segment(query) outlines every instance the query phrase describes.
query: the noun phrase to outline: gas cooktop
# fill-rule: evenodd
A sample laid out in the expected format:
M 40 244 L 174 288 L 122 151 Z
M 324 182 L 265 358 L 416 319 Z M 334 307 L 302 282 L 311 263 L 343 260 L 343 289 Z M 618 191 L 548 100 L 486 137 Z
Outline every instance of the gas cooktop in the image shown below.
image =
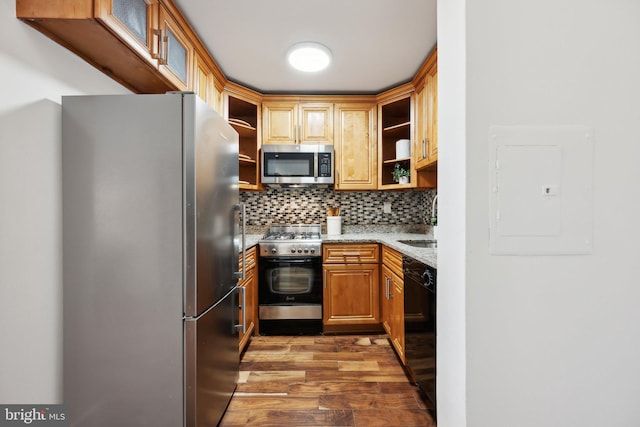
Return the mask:
M 281 224 L 271 225 L 268 233 L 259 241 L 260 256 L 267 257 L 298 257 L 321 256 L 321 225 L 317 224 L 299 224 L 293 225 Z

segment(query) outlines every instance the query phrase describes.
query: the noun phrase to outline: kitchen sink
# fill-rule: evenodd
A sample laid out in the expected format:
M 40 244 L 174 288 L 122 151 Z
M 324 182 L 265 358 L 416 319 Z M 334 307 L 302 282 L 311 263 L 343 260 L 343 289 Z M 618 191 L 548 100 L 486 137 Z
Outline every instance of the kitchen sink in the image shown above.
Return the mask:
M 402 243 L 410 246 L 424 248 L 437 248 L 437 240 L 415 239 L 417 240 L 398 240 L 399 243 Z

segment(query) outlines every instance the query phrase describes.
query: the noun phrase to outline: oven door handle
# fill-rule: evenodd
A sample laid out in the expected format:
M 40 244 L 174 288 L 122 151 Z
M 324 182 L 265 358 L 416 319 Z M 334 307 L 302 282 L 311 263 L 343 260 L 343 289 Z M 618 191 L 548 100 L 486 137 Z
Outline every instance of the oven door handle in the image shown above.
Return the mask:
M 289 263 L 296 264 L 309 263 L 313 262 L 313 258 L 298 259 L 284 258 L 262 258 L 260 259 L 268 263 Z

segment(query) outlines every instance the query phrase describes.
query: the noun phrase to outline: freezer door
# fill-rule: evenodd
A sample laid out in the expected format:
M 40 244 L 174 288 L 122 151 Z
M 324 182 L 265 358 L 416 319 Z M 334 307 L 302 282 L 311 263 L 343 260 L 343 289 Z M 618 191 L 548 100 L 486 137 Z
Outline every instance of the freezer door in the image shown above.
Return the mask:
M 185 427 L 215 427 L 221 419 L 235 389 L 237 383 L 239 365 L 238 336 L 234 326 L 236 322 L 238 302 L 237 297 L 238 293 L 236 288 L 226 296 L 217 304 L 198 318 L 185 320 L 185 380 L 186 390 Z
M 185 239 L 186 269 L 185 292 L 185 317 L 197 317 L 235 287 L 234 268 L 237 264 L 239 247 L 234 230 L 238 221 L 238 214 L 234 206 L 238 204 L 238 134 L 226 121 L 195 95 L 184 95 L 184 109 L 185 203 Z

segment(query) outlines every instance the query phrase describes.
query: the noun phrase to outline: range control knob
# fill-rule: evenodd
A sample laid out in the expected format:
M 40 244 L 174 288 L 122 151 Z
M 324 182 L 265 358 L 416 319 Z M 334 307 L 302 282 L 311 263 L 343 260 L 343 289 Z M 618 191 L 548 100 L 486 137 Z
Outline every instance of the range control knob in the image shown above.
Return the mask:
M 309 253 L 309 249 L 307 248 L 305 248 L 304 251 L 304 253 Z
M 315 252 L 315 248 L 311 248 L 310 251 L 311 254 L 314 254 Z
M 295 253 L 296 252 L 295 248 L 291 248 L 290 251 L 291 253 Z
M 277 249 L 274 247 L 275 248 L 271 248 L 271 252 L 272 254 L 276 254 L 277 253 Z

